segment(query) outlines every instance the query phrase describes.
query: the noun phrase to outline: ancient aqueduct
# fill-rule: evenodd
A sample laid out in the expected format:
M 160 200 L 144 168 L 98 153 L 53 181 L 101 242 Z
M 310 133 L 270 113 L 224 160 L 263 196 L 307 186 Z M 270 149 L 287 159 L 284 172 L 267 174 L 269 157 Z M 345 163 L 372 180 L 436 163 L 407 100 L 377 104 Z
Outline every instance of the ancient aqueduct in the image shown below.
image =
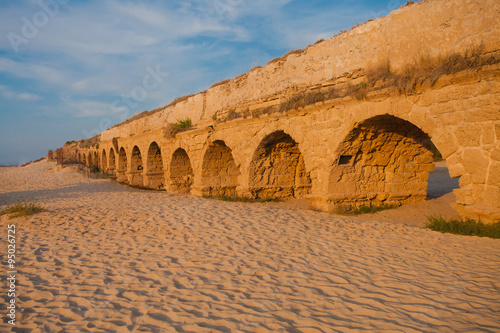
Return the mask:
M 445 160 L 452 177 L 460 177 L 460 188 L 456 190 L 456 208 L 462 215 L 489 221 L 500 218 L 500 66 L 497 62 L 472 70 L 464 70 L 442 75 L 434 81 L 416 82 L 410 92 L 383 85 L 383 79 L 368 85 L 368 70 L 389 62 L 391 71 L 397 71 L 420 59 L 444 57 L 481 45 L 481 56 L 498 57 L 500 4 L 497 0 L 427 0 L 395 11 L 386 17 L 371 21 L 300 51 L 296 51 L 231 80 L 214 85 L 206 91 L 180 100 L 175 103 L 102 132 L 98 144 L 90 147 L 78 146 L 74 151 L 79 162 L 96 166 L 116 176 L 118 181 L 150 188 L 197 195 L 267 198 L 274 197 L 302 197 L 308 199 L 315 208 L 330 212 L 340 205 L 350 205 L 417 202 L 426 199 L 427 177 L 433 169 L 433 155 L 437 148 Z M 189 116 L 195 126 L 186 131 L 172 134 L 168 124 Z M 284 110 L 279 106 L 299 99 L 314 99 L 309 103 Z M 324 99 L 313 100 L 320 94 Z

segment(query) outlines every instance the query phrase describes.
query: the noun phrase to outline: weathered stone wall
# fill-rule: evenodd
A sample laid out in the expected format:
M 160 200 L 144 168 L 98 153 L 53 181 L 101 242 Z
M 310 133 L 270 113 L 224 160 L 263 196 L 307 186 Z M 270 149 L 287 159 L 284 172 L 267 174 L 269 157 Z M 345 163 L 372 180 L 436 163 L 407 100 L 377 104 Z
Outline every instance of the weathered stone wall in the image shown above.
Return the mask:
M 238 183 L 239 170 L 236 165 L 230 149 L 223 141 L 215 141 L 210 145 L 205 154 L 203 159 L 202 172 L 203 194 L 209 196 L 235 196 Z
M 182 148 L 178 148 L 174 153 L 172 157 L 170 165 L 169 180 L 169 184 L 168 188 L 171 192 L 178 193 L 190 193 L 193 182 L 194 174 L 190 159 L 186 151 Z
M 146 172 L 147 181 L 145 184 L 146 187 L 154 189 L 165 189 L 164 171 L 163 166 L 163 161 L 160 148 L 156 142 L 152 142 L 148 150 L 147 161 L 147 167 Z
M 282 131 L 278 131 L 271 134 L 263 140 L 254 153 L 250 167 L 249 176 L 249 187 L 253 197 L 261 199 L 297 197 L 302 197 L 310 192 L 311 182 L 309 175 L 306 171 L 303 156 L 298 147 L 298 144 L 287 134 Z
M 197 195 L 234 195 L 258 198 L 281 197 L 305 197 L 318 209 L 332 211 L 343 205 L 408 203 L 425 200 L 428 173 L 432 170 L 432 154 L 437 148 L 446 160 L 452 177 L 460 177 L 460 189 L 456 190 L 456 209 L 464 216 L 491 221 L 500 217 L 500 65 L 483 65 L 479 70 L 466 70 L 450 75 L 443 75 L 431 84 L 416 85 L 411 94 L 402 93 L 393 87 L 375 86 L 364 94 L 338 95 L 305 107 L 258 115 L 244 112 L 278 104 L 297 93 L 303 85 L 321 91 L 335 87 L 355 87 L 366 79 L 361 71 L 338 78 L 343 72 L 370 66 L 368 62 L 389 59 L 396 68 L 421 56 L 463 52 L 471 45 L 482 42 L 484 55 L 500 51 L 498 17 L 500 5 L 497 1 L 447 0 L 434 0 L 403 8 L 382 19 L 373 21 L 293 55 L 255 70 L 228 83 L 217 86 L 165 110 L 102 133 L 98 151 L 94 148 L 79 150 L 80 160 L 90 165 L 95 164 L 114 173 L 119 181 L 152 188 Z M 167 123 L 186 116 L 196 121 L 194 129 L 171 136 L 166 128 Z M 213 114 L 220 115 L 231 110 L 244 114 L 243 118 L 221 121 L 212 119 Z
M 338 202 L 349 203 L 353 205 L 360 205 L 368 202 L 378 204 L 394 204 L 418 202 L 424 200 L 427 195 L 427 181 L 429 172 L 434 170 L 433 157 L 436 150 L 427 134 L 412 124 L 395 117 L 385 115 L 372 118 L 364 122 L 355 128 L 340 145 L 338 153 L 338 166 L 331 174 L 329 194 L 338 198 Z
M 423 2 L 401 8 L 382 18 L 371 21 L 308 48 L 302 52 L 293 53 L 284 59 L 272 62 L 263 67 L 254 69 L 224 84 L 216 86 L 161 111 L 127 124 L 104 131 L 100 136 L 103 141 L 110 140 L 114 137 L 126 137 L 165 127 L 168 122 L 175 123 L 177 119 L 188 117 L 196 123 L 203 119 L 209 119 L 215 114 L 225 110 L 277 103 L 294 92 L 297 88 L 315 85 L 359 68 L 368 68 L 378 63 L 390 61 L 391 67 L 395 69 L 426 56 L 434 57 L 460 51 L 482 43 L 486 52 L 500 48 L 498 17 L 500 13 L 498 0 L 428 0 Z
M 383 89 L 371 94 L 363 102 L 349 96 L 318 103 L 302 109 L 219 123 L 178 134 L 174 137 L 166 136 L 162 129 L 116 140 L 120 149 L 119 166 L 130 162 L 134 146 L 141 152 L 148 152 L 153 142 L 159 146 L 164 170 L 163 181 L 168 191 L 188 193 L 197 195 L 208 194 L 213 187 L 216 195 L 236 194 L 251 197 L 292 195 L 309 199 L 316 208 L 330 211 L 345 203 L 375 203 L 413 202 L 424 199 L 427 176 L 432 169 L 431 159 L 434 145 L 445 158 L 452 177 L 460 177 L 460 189 L 455 190 L 457 199 L 456 208 L 465 216 L 490 220 L 500 217 L 500 182 L 497 175 L 500 164 L 500 65 L 486 67 L 478 73 L 466 72 L 441 78 L 434 86 L 409 96 Z M 131 173 L 139 172 L 135 163 L 126 166 L 127 172 L 122 171 L 118 180 L 124 181 Z M 106 150 L 111 157 L 114 147 L 113 140 L 100 142 L 99 151 Z M 217 179 L 214 170 L 219 170 L 221 176 Z M 214 153 L 214 145 L 219 147 L 219 153 Z M 141 174 L 149 174 L 147 166 Z

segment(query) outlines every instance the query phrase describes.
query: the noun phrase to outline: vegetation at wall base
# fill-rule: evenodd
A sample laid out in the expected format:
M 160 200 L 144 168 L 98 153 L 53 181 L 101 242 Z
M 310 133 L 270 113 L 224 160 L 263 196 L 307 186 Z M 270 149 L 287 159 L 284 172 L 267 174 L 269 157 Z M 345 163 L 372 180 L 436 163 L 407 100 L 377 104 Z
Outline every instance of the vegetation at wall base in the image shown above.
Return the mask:
M 428 221 L 426 228 L 444 233 L 450 233 L 460 235 L 487 237 L 496 239 L 500 239 L 500 220 L 492 224 L 484 224 L 483 222 L 470 219 L 460 220 L 453 219 L 447 220 L 440 216 L 432 216 L 428 217 Z
M 341 205 L 335 209 L 334 213 L 340 215 L 354 215 L 371 214 L 382 211 L 399 207 L 399 205 L 381 204 L 383 205 L 363 205 L 359 207 L 354 207 L 350 205 Z
M 9 219 L 15 218 L 18 217 L 27 217 L 36 214 L 36 213 L 46 211 L 46 209 L 33 203 L 24 202 L 22 203 L 18 203 L 11 206 L 10 206 L 1 212 L 0 211 L 0 216 L 3 215 L 9 215 Z
M 236 196 L 214 196 L 204 195 L 201 197 L 208 199 L 215 199 L 228 202 L 236 202 L 255 203 L 276 202 L 281 202 L 282 200 L 278 198 L 264 198 L 266 199 L 240 197 Z
M 418 93 L 422 86 L 427 86 L 433 87 L 440 77 L 451 75 L 464 71 L 477 72 L 483 67 L 500 63 L 500 55 L 496 53 L 485 54 L 483 45 L 468 48 L 465 53 L 451 53 L 447 55 L 438 57 L 422 56 L 397 71 L 392 68 L 389 60 L 384 60 L 370 68 L 357 70 L 347 75 L 350 79 L 354 76 L 358 78 L 364 77 L 364 81 L 353 85 L 348 82 L 345 86 L 339 85 L 329 87 L 306 89 L 286 98 L 281 104 L 255 109 L 251 111 L 230 109 L 224 118 L 218 117 L 217 122 L 228 121 L 249 116 L 258 117 L 265 114 L 270 115 L 274 113 L 283 113 L 305 107 L 316 103 L 339 98 L 351 97 L 360 100 L 366 100 L 370 92 L 389 88 L 402 95 L 410 95 Z

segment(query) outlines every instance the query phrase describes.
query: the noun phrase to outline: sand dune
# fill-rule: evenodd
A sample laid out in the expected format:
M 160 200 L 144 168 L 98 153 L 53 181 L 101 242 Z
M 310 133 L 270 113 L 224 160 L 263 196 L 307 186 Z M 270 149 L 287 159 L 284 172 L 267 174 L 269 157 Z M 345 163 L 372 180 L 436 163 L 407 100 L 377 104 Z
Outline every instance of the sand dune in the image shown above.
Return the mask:
M 0 219 L 2 240 L 6 240 L 7 224 L 15 223 L 18 230 L 18 312 L 16 329 L 25 332 L 400 332 L 500 332 L 500 240 L 442 234 L 418 227 L 426 206 L 404 207 L 398 212 L 383 212 L 370 217 L 347 217 L 290 208 L 273 204 L 231 203 L 188 196 L 132 189 L 107 180 L 88 180 L 70 168 L 51 170 L 55 165 L 43 161 L 21 168 L 0 168 L 0 209 L 23 200 L 38 202 L 49 210 L 28 218 Z M 399 218 L 404 211 L 415 212 L 408 224 L 401 218 L 397 224 L 390 219 L 390 214 Z M 427 205 L 438 212 L 446 204 L 436 201 Z M 5 264 L 6 246 L 2 245 L 1 258 Z M 1 331 L 15 330 L 3 322 Z M 8 285 L 2 274 L 3 290 Z

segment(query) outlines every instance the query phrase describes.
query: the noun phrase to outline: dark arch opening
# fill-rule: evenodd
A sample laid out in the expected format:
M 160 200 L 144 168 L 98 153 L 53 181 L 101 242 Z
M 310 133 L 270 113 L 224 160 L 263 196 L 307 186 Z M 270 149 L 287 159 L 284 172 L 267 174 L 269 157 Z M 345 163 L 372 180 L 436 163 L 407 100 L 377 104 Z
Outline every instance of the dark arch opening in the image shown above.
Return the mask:
M 339 206 L 358 207 L 364 205 L 397 205 L 422 201 L 426 199 L 429 173 L 434 170 L 434 156 L 439 153 L 428 135 L 412 123 L 390 115 L 384 115 L 371 118 L 356 126 L 341 143 L 336 152 L 337 157 L 331 172 L 329 186 L 329 199 L 333 207 Z
M 97 167 L 98 169 L 99 167 L 99 156 L 97 152 L 94 152 L 93 161 L 93 166 Z
M 86 156 L 83 152 L 81 155 L 81 163 L 85 165 L 87 164 L 86 157 Z
M 129 181 L 130 185 L 137 186 L 142 186 L 144 185 L 143 176 L 143 165 L 142 156 L 138 146 L 134 146 L 132 151 L 131 160 L 131 169 L 129 175 L 130 179 Z
M 119 152 L 118 160 L 117 181 L 121 182 L 125 182 L 127 179 L 126 172 L 127 174 L 127 164 L 128 164 L 126 152 L 124 148 L 122 147 Z
M 102 165 L 102 169 L 103 171 L 107 171 L 107 157 L 106 152 L 104 149 L 102 152 L 102 159 L 101 157 Z
M 88 154 L 87 164 L 88 166 L 92 166 L 93 164 L 92 154 L 90 151 Z
M 194 174 L 191 165 L 189 157 L 184 149 L 178 148 L 173 154 L 171 163 L 170 168 L 170 191 L 178 193 L 189 193 L 191 187 L 193 183 Z
M 111 173 L 114 173 L 114 171 L 116 167 L 116 160 L 115 153 L 113 148 L 111 148 L 109 154 L 109 169 Z
M 311 185 L 311 180 L 308 172 L 306 172 L 304 160 L 296 142 L 287 134 L 282 131 L 277 131 L 265 137 L 254 153 L 250 167 L 250 177 L 249 182 L 250 190 L 254 197 L 259 199 L 300 197 L 310 193 Z
M 202 174 L 203 194 L 210 196 L 236 196 L 236 188 L 238 185 L 238 178 L 240 172 L 234 160 L 231 149 L 222 141 L 219 140 L 212 143 L 207 150 L 203 159 Z
M 165 178 L 163 166 L 163 162 L 160 148 L 156 142 L 152 142 L 148 150 L 147 161 L 147 187 L 155 189 L 163 189 L 165 186 Z

